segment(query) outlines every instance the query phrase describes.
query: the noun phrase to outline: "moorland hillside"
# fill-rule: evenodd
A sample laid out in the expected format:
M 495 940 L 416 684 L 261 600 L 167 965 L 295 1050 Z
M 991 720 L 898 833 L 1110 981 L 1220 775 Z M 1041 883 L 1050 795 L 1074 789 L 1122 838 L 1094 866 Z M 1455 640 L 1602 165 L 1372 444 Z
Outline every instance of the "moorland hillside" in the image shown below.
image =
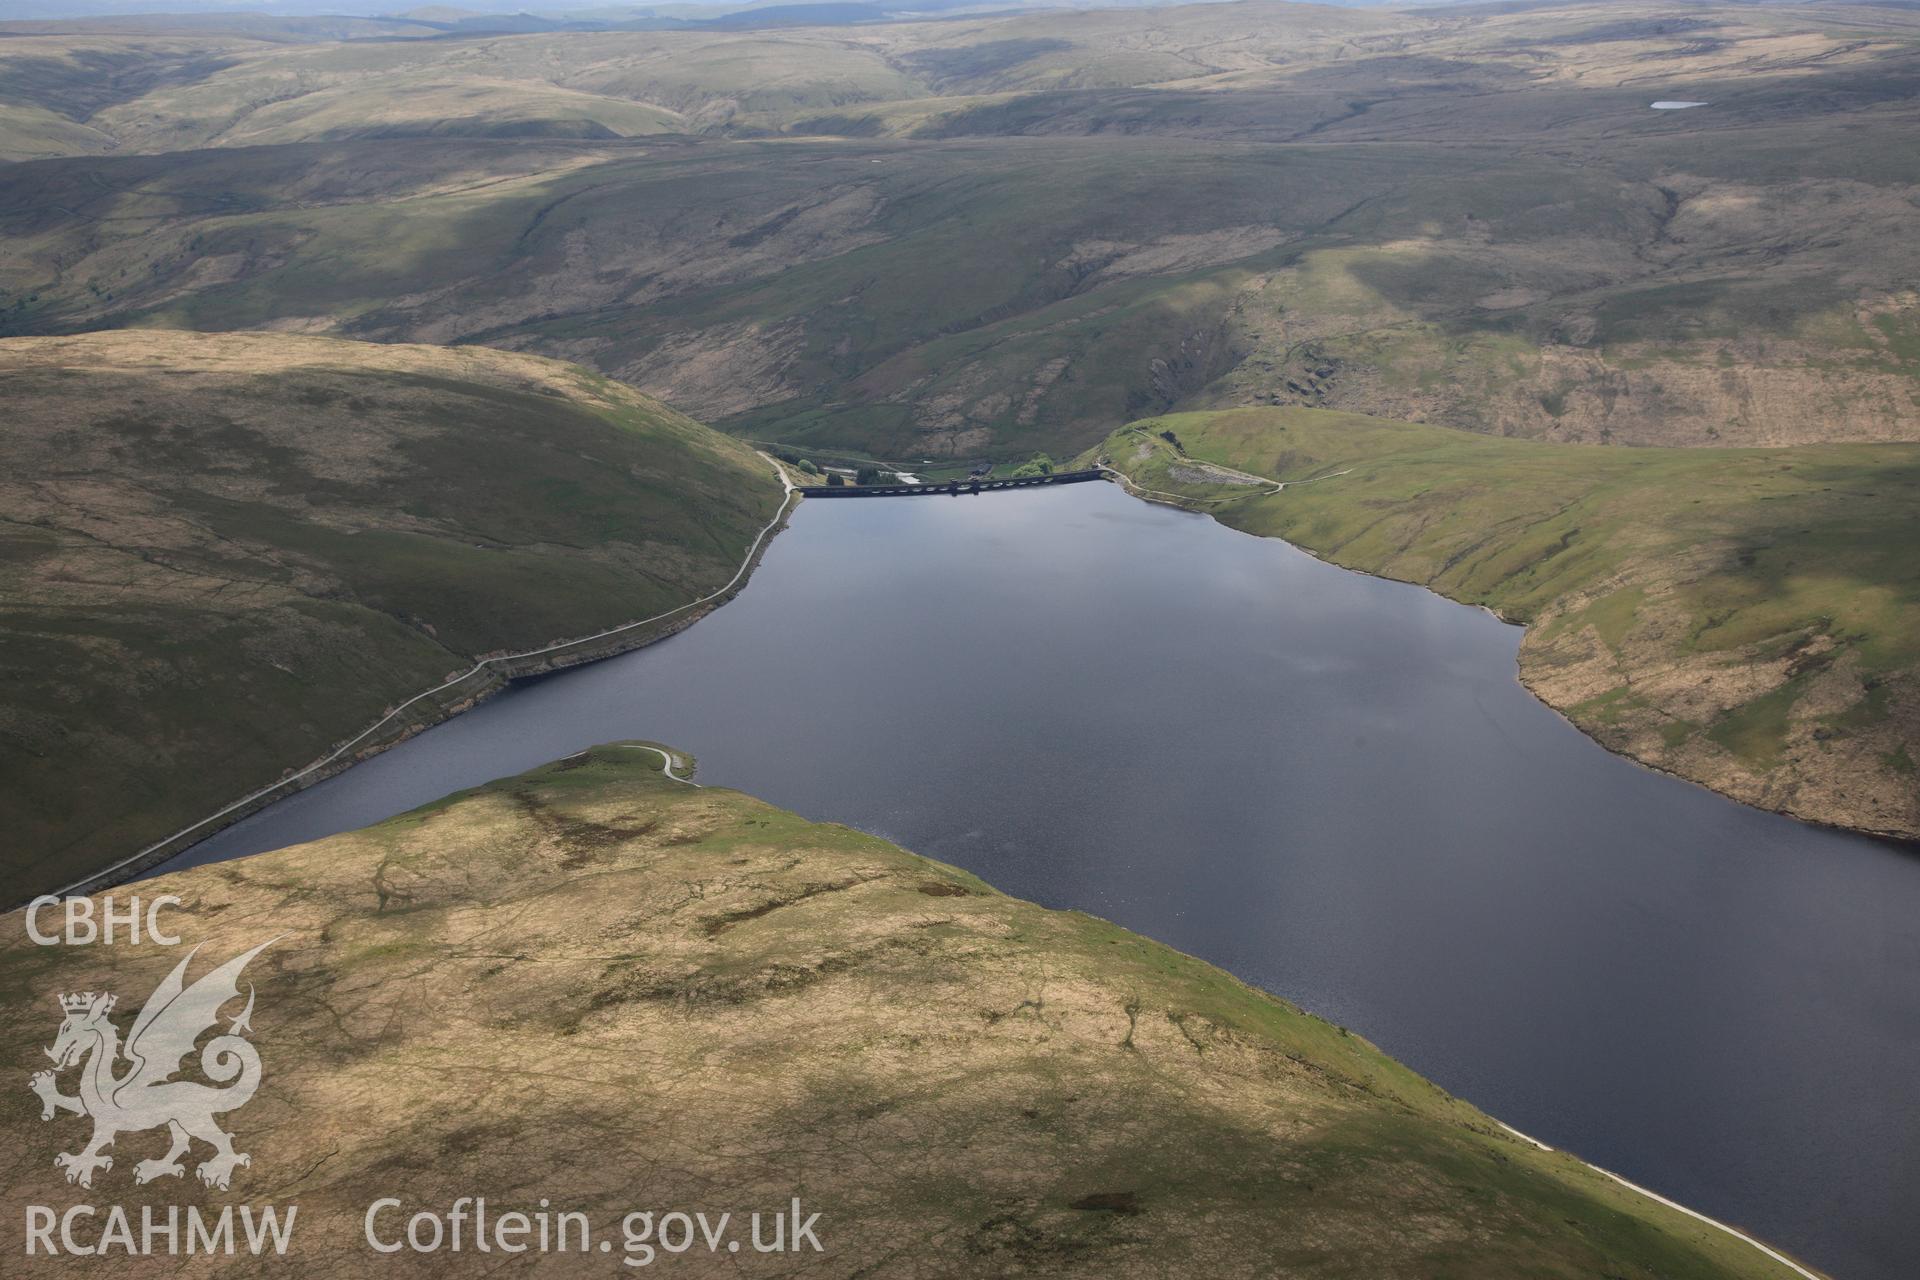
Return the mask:
M 0 860 L 13 901 L 81 879 L 313 760 L 412 696 L 466 672 L 480 655 L 545 646 L 674 609 L 727 584 L 782 497 L 768 461 L 625 387 L 559 362 L 475 348 L 454 351 L 270 334 L 224 335 L 129 332 L 0 342 L 0 582 L 5 603 L 0 672 L 11 692 L 0 715 L 1 818 L 12 835 Z M 499 686 L 501 672 L 483 671 L 412 707 L 355 749 L 373 748 Z M 613 650 L 659 633 L 642 630 L 550 656 L 553 663 Z
M 1920 19 L 1896 7 L 1605 4 L 1360 11 L 1262 2 L 753 32 L 579 32 L 338 40 L 249 38 L 239 31 L 120 33 L 87 25 L 0 34 L 0 74 L 15 166 L 0 167 L 0 330 L 23 334 L 141 325 L 217 330 L 264 327 L 391 341 L 474 342 L 579 360 L 737 433 L 913 459 L 1076 451 L 1130 419 L 1180 409 L 1279 403 L 1334 408 L 1515 436 L 1603 443 L 1770 445 L 1920 436 L 1920 152 L 1887 142 L 1914 131 Z M 1662 98 L 1705 102 L 1689 110 L 1651 110 Z

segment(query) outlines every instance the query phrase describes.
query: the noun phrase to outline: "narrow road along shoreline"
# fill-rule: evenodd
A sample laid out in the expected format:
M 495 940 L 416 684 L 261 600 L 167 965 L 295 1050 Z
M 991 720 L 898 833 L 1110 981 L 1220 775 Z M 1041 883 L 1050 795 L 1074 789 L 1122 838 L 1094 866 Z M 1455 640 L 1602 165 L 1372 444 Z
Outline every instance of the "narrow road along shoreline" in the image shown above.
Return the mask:
M 168 847 L 196 833 L 211 834 L 220 824 L 279 792 L 290 789 L 339 763 L 347 754 L 384 729 L 407 710 L 501 664 L 519 662 L 606 639 L 659 622 L 711 602 L 733 591 L 750 571 L 768 537 L 783 523 L 796 501 L 796 489 L 782 464 L 763 451 L 754 451 L 771 466 L 782 487 L 782 503 L 750 545 L 740 565 L 728 582 L 713 592 L 653 616 L 547 646 L 485 658 L 457 676 L 405 700 L 360 733 L 302 769 L 254 791 L 198 821 L 144 847 L 138 852 L 52 891 L 52 897 L 65 897 L 104 889 L 181 851 Z

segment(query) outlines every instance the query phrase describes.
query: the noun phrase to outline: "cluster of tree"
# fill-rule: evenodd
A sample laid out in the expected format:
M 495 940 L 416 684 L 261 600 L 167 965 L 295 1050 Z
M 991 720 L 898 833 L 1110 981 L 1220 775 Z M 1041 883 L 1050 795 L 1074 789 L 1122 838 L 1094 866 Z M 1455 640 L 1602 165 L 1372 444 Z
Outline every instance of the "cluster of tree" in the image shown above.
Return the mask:
M 806 474 L 819 474 L 819 467 L 809 459 L 802 456 L 794 449 L 782 446 L 769 446 L 767 452 L 781 461 L 794 466 Z
M 862 485 L 880 485 L 901 483 L 898 474 L 877 464 L 863 463 L 856 466 L 855 483 Z M 770 446 L 767 451 L 774 457 L 793 466 L 807 476 L 818 476 L 824 473 L 822 467 L 810 459 L 802 456 L 794 449 L 782 446 Z M 825 483 L 831 486 L 847 483 L 843 476 L 834 472 L 825 472 L 826 478 Z
M 1055 463 L 1045 452 L 1034 454 L 1031 459 L 1017 467 L 1010 475 L 1014 478 L 1024 478 L 1051 474 L 1055 469 Z

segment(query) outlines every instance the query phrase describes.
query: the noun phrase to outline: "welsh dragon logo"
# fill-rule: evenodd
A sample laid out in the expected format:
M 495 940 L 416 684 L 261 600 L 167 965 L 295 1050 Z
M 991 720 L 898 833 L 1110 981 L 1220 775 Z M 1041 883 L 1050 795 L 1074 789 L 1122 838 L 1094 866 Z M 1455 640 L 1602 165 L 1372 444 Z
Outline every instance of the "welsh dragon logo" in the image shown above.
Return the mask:
M 35 1073 L 28 1082 L 43 1104 L 41 1119 L 50 1121 L 61 1110 L 92 1117 L 93 1137 L 80 1151 L 54 1157 L 69 1183 L 90 1187 L 95 1171 L 112 1169 L 112 1157 L 104 1153 L 120 1133 L 167 1127 L 172 1145 L 163 1158 L 138 1161 L 134 1171 L 136 1183 L 185 1173 L 183 1161 L 195 1138 L 215 1148 L 212 1156 L 197 1166 L 197 1177 L 210 1187 L 227 1190 L 234 1168 L 251 1164 L 213 1117 L 240 1108 L 254 1096 L 261 1078 L 260 1056 L 246 1037 L 255 999 L 249 984 L 246 1007 L 202 1049 L 199 1060 L 202 1073 L 221 1087 L 173 1078 L 203 1033 L 217 1024 L 221 1007 L 239 996 L 238 979 L 248 963 L 277 938 L 235 957 L 187 986 L 184 978 L 197 946 L 161 981 L 135 1019 L 124 1045 L 110 1017 L 116 996 L 90 992 L 59 996 L 64 1017 L 53 1045 L 45 1051 L 56 1067 Z M 61 1094 L 55 1073 L 80 1066 L 77 1095 Z

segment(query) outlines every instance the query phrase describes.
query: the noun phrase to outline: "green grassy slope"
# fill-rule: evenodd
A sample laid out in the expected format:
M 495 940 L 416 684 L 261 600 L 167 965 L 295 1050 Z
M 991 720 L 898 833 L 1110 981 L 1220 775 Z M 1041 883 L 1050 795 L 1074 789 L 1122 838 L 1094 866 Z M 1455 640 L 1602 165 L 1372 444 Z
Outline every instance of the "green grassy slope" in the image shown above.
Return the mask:
M 738 793 L 665 781 L 655 754 L 614 744 L 447 799 L 364 831 L 152 882 L 185 902 L 170 921 L 220 959 L 282 933 L 247 972 L 259 995 L 253 1034 L 267 1067 L 259 1094 L 226 1120 L 254 1162 L 236 1173 L 233 1194 L 300 1205 L 289 1265 L 303 1274 L 363 1267 L 366 1206 L 389 1194 L 442 1213 L 457 1195 L 484 1195 L 494 1215 L 537 1202 L 585 1213 L 618 1254 L 621 1215 L 638 1208 L 745 1214 L 804 1201 L 824 1250 L 785 1263 L 834 1275 L 1123 1277 L 1320 1275 L 1433 1280 L 1573 1280 L 1599 1276 L 1774 1280 L 1791 1274 L 1747 1244 L 1626 1190 L 1565 1155 L 1538 1151 L 1348 1033 L 1200 962 L 1096 919 L 1007 898 L 970 876 L 844 827 L 811 823 Z M 130 1010 L 178 958 L 144 947 L 43 948 L 28 944 L 15 912 L 0 939 L 0 1043 L 16 1080 L 40 1068 L 58 1015 L 46 992 L 111 989 Z M 179 1197 L 172 1181 L 134 1186 L 131 1165 L 164 1147 L 165 1135 L 124 1133 L 92 1192 L 129 1208 Z M 20 1087 L 0 1093 L 0 1132 L 22 1153 L 72 1149 L 81 1121 L 41 1122 L 37 1099 Z M 37 1153 L 0 1173 L 7 1203 L 37 1203 L 48 1194 L 46 1161 Z M 473 1256 L 445 1251 L 407 1259 L 419 1275 L 471 1275 Z M 181 1276 L 254 1274 L 252 1258 L 177 1259 Z M 545 1259 L 560 1274 L 605 1274 L 611 1258 L 576 1254 Z M 739 1268 L 699 1248 L 674 1262 L 703 1274 Z
M 70 881 L 208 814 L 378 719 L 385 708 L 466 668 L 479 655 L 577 637 L 672 608 L 724 585 L 781 499 L 769 467 L 744 447 L 600 377 L 567 365 L 489 351 L 387 347 L 277 335 L 128 333 L 0 342 L 0 394 L 6 402 L 0 465 L 0 674 L 9 688 L 0 734 L 7 779 L 0 815 L 11 834 L 0 862 L 15 898 Z
M 1169 415 L 1120 430 L 1097 450 L 1146 488 L 1183 499 L 1240 529 L 1285 538 L 1344 565 L 1415 582 L 1530 624 L 1520 670 L 1530 687 L 1607 745 L 1751 802 L 1842 825 L 1920 838 L 1920 523 L 1920 445 L 1820 445 L 1785 449 L 1613 449 L 1508 440 L 1328 411 L 1267 409 Z M 1278 494 L 1206 471 L 1206 462 L 1294 483 Z

